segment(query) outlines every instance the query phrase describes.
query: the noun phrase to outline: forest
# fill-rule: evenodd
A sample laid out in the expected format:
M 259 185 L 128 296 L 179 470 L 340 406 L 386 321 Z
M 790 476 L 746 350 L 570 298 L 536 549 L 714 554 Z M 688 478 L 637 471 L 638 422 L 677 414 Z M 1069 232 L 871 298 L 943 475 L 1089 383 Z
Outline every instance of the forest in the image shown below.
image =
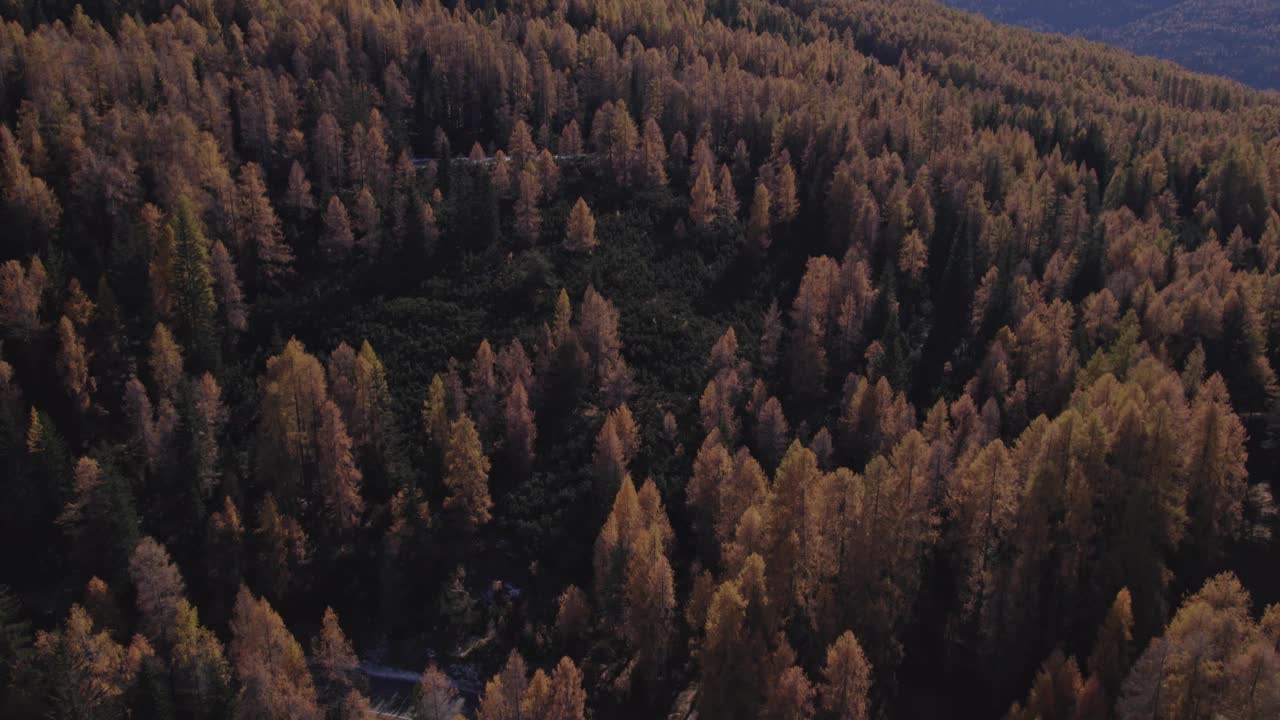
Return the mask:
M 1261 720 L 1280 717 L 1280 584 L 1273 480 L 1280 456 L 1280 96 L 1085 41 L 1009 28 L 923 0 L 0 0 L 0 718 L 82 719 L 741 720 Z M 389 705 L 385 678 L 406 676 L 408 689 Z
M 1171 60 L 1194 71 L 1229 77 L 1260 89 L 1280 90 L 1280 49 L 1275 41 L 1280 30 L 1280 5 L 1273 0 L 943 0 L 950 6 L 982 14 L 992 19 L 1040 31 L 1079 35 L 1138 53 Z

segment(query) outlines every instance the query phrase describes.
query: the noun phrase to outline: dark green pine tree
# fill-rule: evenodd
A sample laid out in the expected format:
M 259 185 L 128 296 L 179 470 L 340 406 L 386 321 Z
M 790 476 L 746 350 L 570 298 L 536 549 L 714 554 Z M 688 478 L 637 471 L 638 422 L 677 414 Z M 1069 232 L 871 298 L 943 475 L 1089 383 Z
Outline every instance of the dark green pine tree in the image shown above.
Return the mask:
M 209 263 L 209 245 L 203 225 L 190 201 L 180 197 L 169 224 L 173 242 L 173 258 L 170 270 L 170 284 L 173 289 L 177 333 L 183 342 L 194 368 L 212 369 L 218 365 L 218 347 L 215 323 L 216 309 Z
M 437 161 L 437 184 L 442 194 L 450 194 L 452 189 L 453 173 L 453 166 L 451 145 L 447 135 L 439 127 L 436 132 L 434 145 Z
M 1115 210 L 1126 206 L 1131 192 L 1131 169 L 1126 165 L 1116 171 L 1107 185 L 1103 201 L 1103 209 L 1108 210 Z
M 54 425 L 50 416 L 33 408 L 26 440 L 27 466 L 20 487 L 15 488 L 5 504 L 8 512 L 5 535 L 13 540 L 11 547 L 26 547 L 34 550 L 22 557 L 17 564 L 35 575 L 60 573 L 67 557 L 62 535 L 53 521 L 70 498 L 73 462 L 66 441 Z
M 1218 360 L 1217 367 L 1221 367 L 1237 408 L 1250 412 L 1262 413 L 1267 410 L 1267 400 L 1275 394 L 1275 376 L 1267 362 L 1267 334 L 1264 316 L 1252 298 L 1237 285 L 1226 305 L 1223 315 L 1222 339 L 1219 343 L 1210 343 L 1211 361 Z
M 50 720 L 80 720 L 97 717 L 92 705 L 81 690 L 80 673 L 66 643 L 59 642 L 54 657 L 49 660 L 48 670 L 39 678 L 39 689 L 42 693 L 44 717 Z
M 95 453 L 94 458 L 100 466 L 102 482 L 86 501 L 81 520 L 66 527 L 71 544 L 69 555 L 72 565 L 83 578 L 93 575 L 106 579 L 111 585 L 127 585 L 130 581 L 128 573 L 129 558 L 140 536 L 138 516 L 132 486 L 126 468 L 129 464 L 119 446 Z
M 106 465 L 105 478 L 108 510 L 104 519 L 104 536 L 107 542 L 103 551 L 107 556 L 105 568 L 115 584 L 121 584 L 127 579 L 128 559 L 140 536 L 138 514 L 131 484 L 127 476 L 112 465 Z
M 479 204 L 473 217 L 479 220 L 476 236 L 483 242 L 487 248 L 498 244 L 502 237 L 501 226 L 501 214 L 497 190 L 487 173 L 479 179 L 480 193 L 478 200 Z
M 1106 246 L 1101 223 L 1095 223 L 1088 233 L 1080 251 L 1080 256 L 1070 295 L 1073 302 L 1081 302 L 1090 294 L 1099 290 L 1104 286 L 1105 271 L 1104 267 Z
M 31 624 L 21 619 L 21 603 L 7 586 L 0 585 L 0 716 L 8 712 L 12 687 L 11 682 L 13 670 L 29 651 L 32 638 Z
M 0 404 L 0 474 L 12 482 L 24 477 L 26 456 L 25 437 L 27 418 L 18 402 L 11 405 Z M 7 490 L 5 502 L 0 503 L 0 542 L 6 543 L 20 541 L 22 537 L 18 531 L 25 521 L 23 517 L 30 514 L 29 509 L 21 504 L 32 486 L 16 483 Z M 19 547 L 7 543 L 5 547 Z
M 885 351 L 879 361 L 879 373 L 888 379 L 895 389 L 908 388 L 913 365 L 908 337 L 901 326 L 897 303 L 893 302 L 889 309 L 884 331 L 880 341 Z
M 192 383 L 182 382 L 177 403 L 180 417 L 184 419 L 178 430 L 178 449 L 182 469 L 169 485 L 173 504 L 173 518 L 177 525 L 175 531 L 195 534 L 189 539 L 197 539 L 204 528 L 207 517 L 204 494 L 201 485 L 201 479 L 214 471 L 206 466 L 208 460 L 201 451 L 196 433 L 198 425 Z
M 954 350 L 960 365 L 966 362 L 971 351 L 966 351 L 961 343 L 969 326 L 975 290 L 974 267 L 974 239 L 963 222 L 953 240 L 945 270 L 938 304 L 939 317 L 936 328 L 943 331 L 942 346 L 949 354 Z
M 168 676 L 161 661 L 154 656 L 150 656 L 143 661 L 139 669 L 133 690 L 130 704 L 133 720 L 174 720 L 176 716 L 173 698 Z

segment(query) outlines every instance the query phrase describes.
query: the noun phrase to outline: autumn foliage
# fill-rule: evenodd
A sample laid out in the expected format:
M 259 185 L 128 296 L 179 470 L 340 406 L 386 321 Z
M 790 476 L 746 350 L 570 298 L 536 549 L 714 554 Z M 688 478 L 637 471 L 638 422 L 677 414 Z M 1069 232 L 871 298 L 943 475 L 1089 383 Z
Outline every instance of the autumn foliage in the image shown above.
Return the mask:
M 1241 719 L 1277 716 L 1279 598 L 1266 576 L 1276 549 L 1272 484 L 1280 452 L 1280 102 L 1273 96 L 1083 42 L 1004 29 L 931 2 L 383 2 L 44 2 L 0 6 L 0 548 L 0 717 L 362 718 L 387 699 L 363 674 L 382 663 L 409 673 L 402 710 L 417 718 L 508 720 L 681 717 L 794 719 L 932 717 Z

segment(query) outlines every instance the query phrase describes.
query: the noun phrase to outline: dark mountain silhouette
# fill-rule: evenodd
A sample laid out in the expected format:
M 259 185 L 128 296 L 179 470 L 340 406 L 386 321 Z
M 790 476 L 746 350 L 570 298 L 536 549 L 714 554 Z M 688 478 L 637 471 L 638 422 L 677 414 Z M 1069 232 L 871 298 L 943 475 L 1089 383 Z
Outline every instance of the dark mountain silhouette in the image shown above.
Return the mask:
M 1171 60 L 1193 71 L 1222 75 L 1267 90 L 1280 87 L 1280 0 L 1140 0 L 1132 2 L 1109 2 L 1098 0 L 1073 0 L 1065 3 L 1042 0 L 951 0 L 948 5 L 984 15 L 992 19 L 1041 31 L 1080 35 L 1144 54 Z

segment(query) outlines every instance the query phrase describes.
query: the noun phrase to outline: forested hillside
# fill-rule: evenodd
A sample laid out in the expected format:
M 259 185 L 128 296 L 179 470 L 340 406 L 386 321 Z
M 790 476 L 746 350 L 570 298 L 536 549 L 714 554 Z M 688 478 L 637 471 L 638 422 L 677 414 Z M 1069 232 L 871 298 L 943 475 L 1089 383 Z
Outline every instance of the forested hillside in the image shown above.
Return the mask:
M 427 0 L 104 0 L 85 4 L 0 2 L 0 548 L 0 716 L 7 718 L 370 718 L 387 667 L 420 675 L 407 713 L 414 720 L 640 718 L 762 719 L 971 718 L 1249 720 L 1280 716 L 1280 591 L 1272 484 L 1280 454 L 1280 98 L 1087 42 L 1008 29 L 925 0 L 495 0 L 478 6 Z
M 1256 87 L 1280 91 L 1280 1 L 1264 0 L 942 0 L 949 5 L 982 14 L 994 20 L 1015 24 L 1039 31 L 1076 34 L 1143 54 L 1172 60 L 1194 71 L 1230 77 Z

